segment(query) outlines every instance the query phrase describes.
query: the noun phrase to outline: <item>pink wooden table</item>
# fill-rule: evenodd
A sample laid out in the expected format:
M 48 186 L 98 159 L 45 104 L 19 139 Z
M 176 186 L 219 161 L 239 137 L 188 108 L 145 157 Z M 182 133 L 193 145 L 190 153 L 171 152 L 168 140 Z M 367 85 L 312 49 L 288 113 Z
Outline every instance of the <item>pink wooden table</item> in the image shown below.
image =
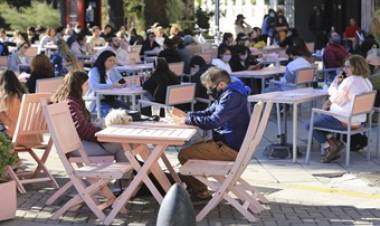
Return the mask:
M 167 192 L 170 188 L 171 184 L 159 165 L 157 161 L 161 159 L 171 174 L 176 183 L 180 183 L 180 180 L 165 154 L 167 147 L 171 145 L 181 145 L 190 140 L 192 136 L 196 133 L 196 129 L 192 126 L 171 124 L 158 122 L 135 122 L 122 126 L 115 126 L 104 129 L 96 134 L 99 141 L 104 142 L 108 142 L 121 143 L 125 151 L 125 154 L 137 174 L 132 181 L 120 196 L 114 202 L 112 211 L 105 220 L 104 224 L 109 225 L 116 216 L 120 210 L 128 201 L 136 191 L 141 183 L 145 184 L 151 192 L 156 200 L 161 203 L 163 198 L 162 194 L 157 189 L 148 176 L 149 172 L 153 174 L 163 189 Z M 136 159 L 137 154 L 145 161 L 142 167 Z M 148 145 L 154 147 L 152 150 Z
M 276 92 L 267 93 L 249 96 L 248 99 L 249 102 L 261 102 L 259 101 L 268 102 L 272 102 L 278 104 L 289 104 L 293 105 L 293 134 L 292 138 L 293 146 L 293 162 L 297 162 L 297 138 L 298 116 L 298 105 L 303 103 L 310 102 L 315 99 L 326 96 L 328 95 L 327 90 L 316 89 L 310 88 L 301 88 L 292 90 Z M 278 120 L 279 122 L 279 116 L 277 113 Z
M 238 78 L 259 79 L 261 80 L 261 90 L 264 90 L 265 86 L 265 80 L 269 78 L 272 78 L 274 75 L 281 74 L 285 73 L 286 67 L 284 66 L 276 66 L 272 67 L 266 67 L 260 70 L 250 70 L 242 71 L 232 72 L 232 75 L 238 77 Z

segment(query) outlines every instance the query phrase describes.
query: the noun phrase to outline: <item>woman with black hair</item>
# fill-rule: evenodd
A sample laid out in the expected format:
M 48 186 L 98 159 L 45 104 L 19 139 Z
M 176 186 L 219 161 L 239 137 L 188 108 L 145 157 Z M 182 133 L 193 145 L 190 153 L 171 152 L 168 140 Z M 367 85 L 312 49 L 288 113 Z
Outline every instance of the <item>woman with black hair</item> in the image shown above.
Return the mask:
M 156 61 L 156 66 L 151 76 L 148 80 L 143 83 L 143 89 L 147 91 L 151 94 L 154 99 L 155 102 L 161 103 L 165 103 L 167 86 L 180 84 L 180 82 L 179 78 L 175 73 L 171 71 L 167 62 L 165 59 L 166 58 L 162 58 L 158 57 Z
M 177 48 L 176 43 L 174 39 L 166 38 L 164 42 L 164 50 L 161 51 L 158 56 L 159 57 L 165 58 L 167 63 L 170 63 L 181 62 L 181 58 L 177 51 Z
M 140 53 L 140 55 L 144 55 L 145 50 L 146 51 L 150 51 L 156 48 L 160 48 L 160 46 L 155 40 L 155 36 L 153 32 L 151 31 L 147 31 L 146 38 L 143 43 L 142 46 Z
M 223 34 L 223 36 L 222 43 L 218 46 L 228 47 L 232 47 L 233 45 L 234 40 L 233 38 L 233 34 L 231 33 L 227 32 Z
M 254 56 L 252 56 L 249 49 L 244 46 L 236 46 L 235 48 L 235 52 L 234 52 L 230 61 L 229 64 L 233 72 L 238 71 L 249 70 L 253 70 L 258 69 L 257 62 Z
M 201 56 L 195 55 L 197 56 L 193 56 L 190 61 L 190 65 L 192 78 L 192 82 L 196 83 L 196 97 L 209 99 L 209 96 L 206 89 L 202 84 L 200 79 L 201 75 L 205 73 L 212 65 L 206 63 L 206 62 Z
M 94 64 L 94 66 L 89 72 L 89 88 L 86 94 L 86 99 L 94 99 L 95 95 L 95 90 L 102 89 L 116 88 L 120 88 L 125 87 L 125 81 L 121 75 L 114 67 L 116 63 L 116 57 L 115 53 L 109 50 L 105 50 L 99 55 Z M 108 112 L 110 108 L 127 108 L 126 104 L 120 101 L 116 100 L 114 96 L 105 96 L 102 101 L 102 107 L 107 108 L 102 112 Z M 90 111 L 95 111 L 95 100 L 90 100 L 92 101 L 87 101 L 86 106 Z

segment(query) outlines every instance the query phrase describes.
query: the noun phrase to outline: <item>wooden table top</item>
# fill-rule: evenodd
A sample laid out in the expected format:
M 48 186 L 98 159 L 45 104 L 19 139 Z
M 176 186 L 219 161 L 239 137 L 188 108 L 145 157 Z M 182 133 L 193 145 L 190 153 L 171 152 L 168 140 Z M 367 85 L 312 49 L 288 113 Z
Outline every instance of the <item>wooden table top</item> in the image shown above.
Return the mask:
M 120 88 L 102 89 L 98 89 L 94 91 L 98 94 L 105 95 L 135 95 L 142 94 L 146 92 L 147 91 L 143 90 L 141 86 L 126 86 L 128 87 Z
M 266 67 L 262 69 L 258 70 L 250 70 L 233 72 L 232 75 L 241 78 L 260 77 L 276 75 L 277 74 L 281 74 L 285 73 L 286 67 L 284 66 L 276 66 L 272 67 Z
M 275 92 L 252 95 L 248 97 L 248 101 L 251 102 L 257 102 L 261 101 L 268 102 L 270 101 L 276 103 L 300 103 L 305 102 L 318 97 L 327 96 L 328 94 L 327 90 L 316 89 L 310 88 L 299 88 L 301 89 L 296 89 L 292 90 Z
M 109 127 L 95 134 L 99 141 L 112 142 L 116 142 L 139 143 L 162 144 L 169 144 L 178 145 L 182 144 L 191 139 L 192 136 L 196 133 L 196 129 L 192 126 L 180 125 L 170 125 L 166 123 L 154 123 L 138 122 L 134 122 L 127 125 L 121 125 Z

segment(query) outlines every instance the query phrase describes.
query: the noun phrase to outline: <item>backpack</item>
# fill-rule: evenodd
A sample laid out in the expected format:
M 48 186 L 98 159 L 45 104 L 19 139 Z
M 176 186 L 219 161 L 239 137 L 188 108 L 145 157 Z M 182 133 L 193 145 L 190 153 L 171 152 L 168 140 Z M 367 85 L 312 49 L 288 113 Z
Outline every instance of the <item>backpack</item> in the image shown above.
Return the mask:
M 350 147 L 351 151 L 357 152 L 364 148 L 368 145 L 368 137 L 366 135 L 360 134 L 356 134 L 351 136 L 351 142 Z M 346 143 L 346 135 L 345 136 L 344 134 L 343 139 Z

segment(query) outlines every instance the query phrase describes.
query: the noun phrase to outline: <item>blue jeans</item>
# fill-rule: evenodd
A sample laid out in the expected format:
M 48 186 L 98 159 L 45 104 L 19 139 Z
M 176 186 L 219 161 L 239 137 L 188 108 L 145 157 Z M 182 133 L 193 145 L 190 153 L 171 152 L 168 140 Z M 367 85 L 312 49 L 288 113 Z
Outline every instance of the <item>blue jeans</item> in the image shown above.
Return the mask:
M 317 115 L 319 116 L 315 117 L 313 123 L 314 127 L 319 127 L 328 129 L 339 130 L 346 130 L 346 128 L 339 120 L 332 116 L 328 115 Z M 326 142 L 327 140 L 327 132 L 318 130 L 314 130 L 313 133 L 313 137 L 321 144 Z M 306 129 L 309 130 L 310 128 L 310 123 L 306 123 Z

